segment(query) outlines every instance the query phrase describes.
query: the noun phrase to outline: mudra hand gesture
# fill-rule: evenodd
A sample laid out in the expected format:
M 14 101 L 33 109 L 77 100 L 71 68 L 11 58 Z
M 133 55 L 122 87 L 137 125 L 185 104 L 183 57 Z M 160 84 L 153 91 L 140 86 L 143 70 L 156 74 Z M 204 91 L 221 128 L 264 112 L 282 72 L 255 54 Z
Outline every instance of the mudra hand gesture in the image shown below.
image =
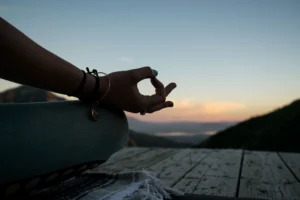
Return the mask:
M 169 107 L 173 107 L 173 101 L 166 101 L 166 98 L 170 93 L 177 85 L 174 83 L 170 83 L 165 87 L 156 77 L 155 71 L 148 67 L 142 67 L 142 68 L 125 71 L 115 72 L 108 75 L 111 83 L 109 90 L 107 94 L 102 100 L 103 103 L 112 105 L 127 111 L 136 113 L 140 112 L 141 114 L 148 113 L 152 113 L 165 108 Z M 150 96 L 141 95 L 138 89 L 137 83 L 145 79 L 150 79 L 153 86 L 154 86 L 156 93 Z M 101 81 L 104 88 L 108 87 L 108 79 L 102 76 Z

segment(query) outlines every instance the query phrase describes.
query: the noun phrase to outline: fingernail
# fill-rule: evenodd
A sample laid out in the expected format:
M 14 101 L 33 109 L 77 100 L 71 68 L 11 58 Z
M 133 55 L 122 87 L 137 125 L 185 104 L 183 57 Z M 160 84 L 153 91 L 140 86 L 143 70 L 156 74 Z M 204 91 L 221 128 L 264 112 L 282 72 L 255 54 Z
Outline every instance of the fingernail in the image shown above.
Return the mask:
M 152 71 L 155 77 L 158 75 L 158 71 L 153 69 L 152 70 Z

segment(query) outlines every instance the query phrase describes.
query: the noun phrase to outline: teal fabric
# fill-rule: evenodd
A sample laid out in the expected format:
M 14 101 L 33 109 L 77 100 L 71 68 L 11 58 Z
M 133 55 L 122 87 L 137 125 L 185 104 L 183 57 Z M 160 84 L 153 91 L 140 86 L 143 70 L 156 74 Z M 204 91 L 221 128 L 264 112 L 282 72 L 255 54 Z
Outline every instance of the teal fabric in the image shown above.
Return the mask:
M 90 106 L 77 101 L 68 101 L 64 102 L 56 102 L 13 104 L 0 104 L 0 184 L 28 178 L 89 161 L 108 160 L 109 156 L 123 147 L 128 139 L 128 125 L 126 117 L 123 111 L 107 107 L 97 107 L 100 117 L 97 121 L 93 121 L 89 118 Z

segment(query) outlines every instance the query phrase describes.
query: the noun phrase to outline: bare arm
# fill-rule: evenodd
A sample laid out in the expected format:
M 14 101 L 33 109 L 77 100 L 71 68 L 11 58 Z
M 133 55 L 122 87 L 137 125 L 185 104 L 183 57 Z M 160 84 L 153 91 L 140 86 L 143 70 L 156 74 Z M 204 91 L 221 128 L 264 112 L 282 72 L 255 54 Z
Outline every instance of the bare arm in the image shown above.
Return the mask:
M 76 90 L 79 85 L 83 75 L 81 71 L 78 68 L 43 48 L 37 44 L 2 18 L 0 18 L 0 77 L 4 79 L 31 86 L 64 94 L 68 94 Z M 91 92 L 94 87 L 94 78 L 88 75 L 85 90 L 87 92 Z
M 83 78 L 83 74 L 78 68 L 40 46 L 0 17 L 0 78 L 31 86 L 64 94 L 69 94 L 75 91 Z M 155 112 L 164 108 L 173 106 L 173 102 L 166 101 L 166 96 L 176 87 L 176 83 L 171 83 L 166 87 L 158 80 L 150 67 L 144 67 L 142 68 L 125 71 L 115 72 L 108 75 L 111 82 L 111 87 L 102 102 L 130 112 L 138 112 L 145 111 L 149 113 Z M 137 86 L 138 82 L 149 78 L 156 89 L 156 94 L 149 96 L 144 96 L 139 93 Z M 93 92 L 96 83 L 95 78 L 91 75 L 87 75 L 87 80 L 84 88 L 77 97 L 85 98 L 85 95 L 89 95 Z M 100 78 L 100 86 L 99 95 L 104 94 L 108 87 L 108 77 Z

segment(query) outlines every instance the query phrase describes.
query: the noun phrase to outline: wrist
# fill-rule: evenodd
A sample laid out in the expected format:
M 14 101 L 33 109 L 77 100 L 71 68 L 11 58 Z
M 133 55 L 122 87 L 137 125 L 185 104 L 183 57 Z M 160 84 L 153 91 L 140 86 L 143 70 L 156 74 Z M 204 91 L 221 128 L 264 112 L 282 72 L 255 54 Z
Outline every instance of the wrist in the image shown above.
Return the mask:
M 78 98 L 82 101 L 87 102 L 98 102 L 103 101 L 104 98 L 107 94 L 110 87 L 110 81 L 109 77 L 105 73 L 99 72 L 100 73 L 105 74 L 105 76 L 98 76 L 98 72 L 94 69 L 91 73 L 87 67 L 87 73 L 83 73 L 82 83 L 81 84 L 75 93 L 77 94 L 75 95 L 71 95 Z
M 85 100 L 91 98 L 92 95 L 94 90 L 96 79 L 95 81 L 95 77 L 89 74 L 86 74 L 86 80 L 83 88 L 78 95 L 75 96 L 79 98 L 80 99 Z
M 93 75 L 87 74 L 87 81 L 85 87 L 83 91 L 83 93 L 87 95 L 87 96 L 92 95 L 95 87 L 96 81 L 95 77 Z

